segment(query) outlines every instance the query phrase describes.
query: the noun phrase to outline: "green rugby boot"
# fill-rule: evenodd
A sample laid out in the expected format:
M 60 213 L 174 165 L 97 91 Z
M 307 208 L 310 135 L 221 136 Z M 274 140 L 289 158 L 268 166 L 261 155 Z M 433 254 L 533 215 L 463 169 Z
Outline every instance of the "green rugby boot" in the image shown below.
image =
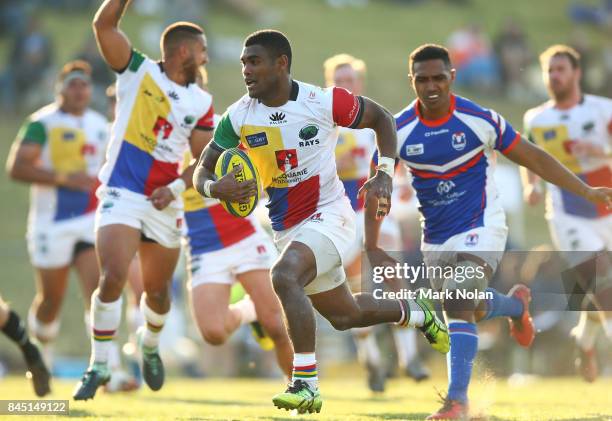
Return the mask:
M 295 380 L 291 386 L 290 384 L 285 392 L 275 395 L 272 400 L 275 406 L 280 409 L 291 410 L 296 410 L 301 414 L 314 412 L 319 413 L 322 407 L 322 400 L 318 389 L 312 390 L 306 381 L 299 380 Z
M 438 318 L 432 303 L 426 299 L 415 299 L 416 304 L 423 310 L 425 316 L 425 320 L 422 326 L 417 328 L 420 330 L 431 345 L 434 350 L 444 354 L 449 352 L 450 348 L 450 339 L 446 325 Z

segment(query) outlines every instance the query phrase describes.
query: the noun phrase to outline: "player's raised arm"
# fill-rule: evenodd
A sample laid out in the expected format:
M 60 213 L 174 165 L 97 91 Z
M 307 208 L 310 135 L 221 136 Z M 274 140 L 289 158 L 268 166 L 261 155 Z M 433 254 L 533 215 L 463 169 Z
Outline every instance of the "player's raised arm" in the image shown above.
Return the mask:
M 378 164 L 375 168 L 376 172 L 361 188 L 359 194 L 365 194 L 365 202 L 366 210 L 370 203 L 374 203 L 372 197 L 376 197 L 378 203 L 377 208 L 378 217 L 386 216 L 389 213 L 391 205 L 392 179 L 394 171 L 395 159 L 397 148 L 397 137 L 395 121 L 390 112 L 380 105 L 368 98 L 363 97 L 361 102 L 362 110 L 361 121 L 357 124 L 355 128 L 369 128 L 375 131 L 378 154 Z
M 505 154 L 508 158 L 519 165 L 523 166 L 545 180 L 595 203 L 603 203 L 610 207 L 612 206 L 612 188 L 602 187 L 594 187 L 590 186 L 585 183 L 564 166 L 555 158 L 539 147 L 526 140 L 521 138 L 516 145 Z
M 118 28 L 119 22 L 131 0 L 105 0 L 98 10 L 93 21 L 93 29 L 101 55 L 114 71 L 121 72 L 128 66 L 131 55 L 132 48 L 126 35 Z

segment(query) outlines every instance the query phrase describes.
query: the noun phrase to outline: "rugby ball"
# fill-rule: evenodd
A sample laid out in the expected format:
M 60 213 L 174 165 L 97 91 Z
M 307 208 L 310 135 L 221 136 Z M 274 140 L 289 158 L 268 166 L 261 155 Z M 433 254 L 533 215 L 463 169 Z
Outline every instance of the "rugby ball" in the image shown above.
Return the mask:
M 258 172 L 245 152 L 237 148 L 232 148 L 224 151 L 220 156 L 215 167 L 215 174 L 218 179 L 231 172 L 238 165 L 242 164 L 242 170 L 235 175 L 237 181 L 242 182 L 253 179 L 257 182 L 257 193 L 249 199 L 249 201 L 244 203 L 220 201 L 225 210 L 232 215 L 239 217 L 246 217 L 252 213 L 258 203 L 260 192 L 260 180 Z

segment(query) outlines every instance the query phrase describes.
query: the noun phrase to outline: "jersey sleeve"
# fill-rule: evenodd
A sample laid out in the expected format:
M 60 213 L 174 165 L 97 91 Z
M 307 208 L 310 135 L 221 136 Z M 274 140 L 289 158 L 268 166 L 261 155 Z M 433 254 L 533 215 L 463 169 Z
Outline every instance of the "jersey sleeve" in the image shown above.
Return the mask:
M 136 49 L 132 49 L 130 59 L 126 67 L 122 69 L 112 69 L 120 75 L 126 74 L 127 72 L 136 73 L 145 61 L 147 57 L 142 53 Z
M 221 119 L 214 132 L 213 141 L 215 145 L 222 149 L 227 149 L 239 146 L 240 139 L 239 135 L 236 134 L 228 113 L 225 113 Z
M 37 144 L 43 146 L 46 142 L 46 131 L 44 126 L 42 122 L 38 121 L 32 121 L 28 120 L 23 124 L 18 133 L 17 137 L 17 141 L 23 144 Z
M 491 110 L 490 112 L 493 124 L 495 128 L 494 144 L 488 145 L 505 154 L 509 152 L 519 143 L 521 136 L 502 116 Z
M 332 102 L 332 108 L 333 120 L 337 125 L 350 128 L 356 128 L 361 121 L 364 107 L 364 101 L 362 97 L 354 95 L 344 88 L 333 87 Z
M 211 131 L 215 129 L 214 118 L 214 109 L 212 103 L 208 110 L 198 121 L 195 127 L 195 129 L 207 131 Z

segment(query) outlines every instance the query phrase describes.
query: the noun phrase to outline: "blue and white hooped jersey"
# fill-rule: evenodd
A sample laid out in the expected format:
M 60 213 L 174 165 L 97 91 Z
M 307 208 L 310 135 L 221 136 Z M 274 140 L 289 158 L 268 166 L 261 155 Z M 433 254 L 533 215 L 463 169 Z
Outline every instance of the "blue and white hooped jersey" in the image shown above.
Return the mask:
M 423 229 L 423 243 L 441 244 L 451 237 L 477 227 L 488 226 L 505 227 L 505 216 L 499 201 L 492 174 L 494 149 L 506 154 L 519 142 L 520 136 L 498 113 L 483 108 L 467 99 L 453 95 L 451 99 L 451 109 L 446 117 L 434 121 L 426 120 L 420 115 L 418 100 L 413 101 L 410 105 L 395 116 L 398 135 L 398 156 L 410 170 L 413 177 L 412 184 L 420 204 Z

